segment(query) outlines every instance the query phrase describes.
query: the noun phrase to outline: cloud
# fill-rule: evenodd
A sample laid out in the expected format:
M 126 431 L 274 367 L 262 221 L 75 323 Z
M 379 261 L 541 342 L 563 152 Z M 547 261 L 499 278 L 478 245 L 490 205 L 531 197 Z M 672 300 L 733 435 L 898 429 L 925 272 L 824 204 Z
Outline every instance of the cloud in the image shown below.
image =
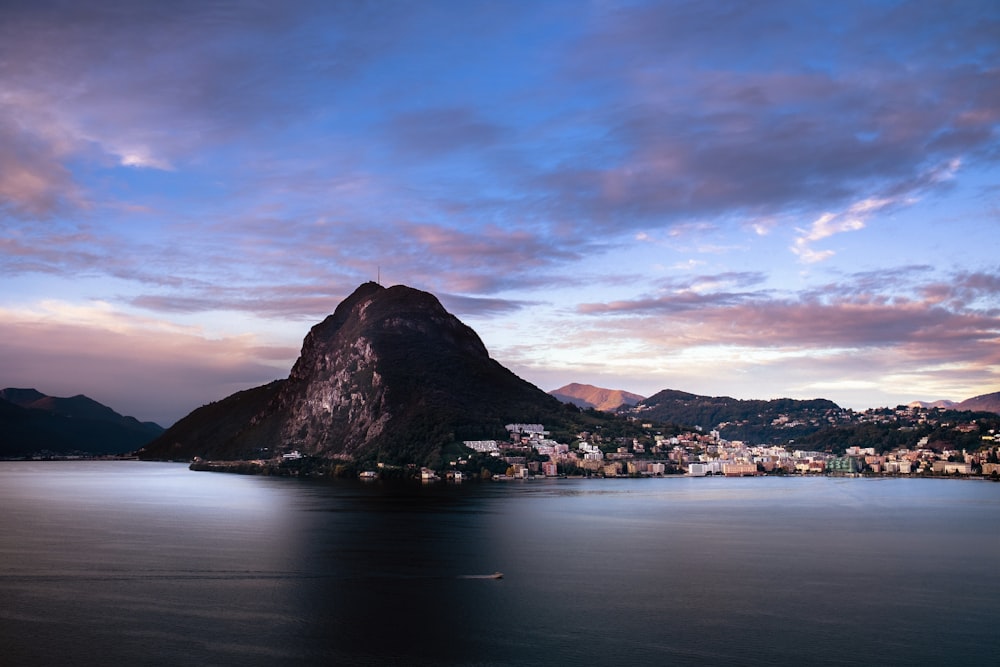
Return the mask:
M 701 310 L 711 306 L 735 305 L 748 302 L 755 302 L 766 297 L 767 292 L 735 291 L 717 291 L 721 288 L 732 287 L 751 287 L 763 283 L 766 279 L 765 273 L 757 272 L 725 272 L 717 274 L 661 281 L 661 294 L 638 299 L 605 303 L 582 303 L 577 308 L 578 312 L 587 315 L 616 314 L 656 314 L 675 313 L 687 310 Z
M 122 149 L 117 149 L 113 150 L 119 155 L 121 165 L 130 167 L 159 169 L 166 171 L 173 171 L 174 167 L 167 160 L 159 158 L 153 156 L 149 148 L 141 146 Z
M 389 138 L 395 145 L 399 152 L 411 158 L 426 159 L 462 150 L 484 150 L 496 145 L 504 135 L 504 128 L 480 117 L 474 108 L 436 108 L 405 112 L 396 115 L 388 125 Z
M 807 356 L 834 349 L 881 350 L 924 373 L 951 345 L 968 372 L 989 373 L 990 335 L 998 311 L 994 269 L 980 249 L 928 248 L 941 235 L 931 230 L 899 239 L 915 266 L 864 274 L 835 272 L 860 259 L 839 249 L 850 233 L 878 243 L 886 217 L 905 206 L 909 217 L 959 218 L 962 233 L 990 218 L 966 194 L 987 181 L 997 162 L 1000 115 L 1000 13 L 994 3 L 727 3 L 525 3 L 503 7 L 480 3 L 260 3 L 13 0 L 0 11 L 0 272 L 41 293 L 92 293 L 161 317 L 191 322 L 196 314 L 233 313 L 266 327 L 322 317 L 364 279 L 407 284 L 436 293 L 456 312 L 514 320 L 576 309 L 575 317 L 522 333 L 523 344 L 564 360 L 568 342 L 606 345 L 584 360 L 596 367 L 615 357 L 641 370 L 645 358 L 678 360 L 689 342 L 705 360 L 722 347 L 751 356 L 758 367 Z M 798 291 L 780 290 L 785 251 L 808 266 Z M 691 275 L 659 282 L 642 268 L 673 266 Z M 926 265 L 950 263 L 966 268 L 943 276 Z M 940 214 L 960 198 L 971 210 Z
M 0 95 L 0 192 L 0 213 L 20 218 L 48 218 L 69 208 L 82 205 L 83 196 L 63 162 L 69 149 L 62 137 L 48 135 L 48 128 L 38 127 L 34 132 L 22 128 L 23 117 L 27 112 L 9 101 L 5 103 L 5 96 Z
M 496 357 L 530 378 L 543 378 L 551 387 L 583 377 L 618 377 L 623 388 L 648 394 L 666 387 L 699 393 L 754 398 L 788 396 L 800 398 L 827 397 L 854 408 L 940 398 L 962 399 L 995 390 L 1000 382 L 1000 321 L 996 275 L 988 272 L 957 272 L 941 278 L 931 267 L 916 265 L 845 275 L 835 283 L 790 293 L 771 290 L 755 276 L 733 274 L 713 287 L 701 276 L 664 282 L 662 292 L 634 299 L 580 305 L 578 319 L 562 322 L 542 313 L 531 318 L 533 328 L 559 333 L 512 343 L 483 337 Z M 515 332 L 508 340 L 519 340 Z
M 955 291 L 943 294 L 939 283 L 927 282 L 901 285 L 893 280 L 901 276 L 911 279 L 923 273 L 923 267 L 909 267 L 903 270 L 885 271 L 880 281 L 874 272 L 859 274 L 842 282 L 792 295 L 780 295 L 767 290 L 747 291 L 695 290 L 696 281 L 676 284 L 665 294 L 626 301 L 582 304 L 578 310 L 583 315 L 615 316 L 606 323 L 594 322 L 595 335 L 608 335 L 609 330 L 620 330 L 620 336 L 641 339 L 654 348 L 677 349 L 686 346 L 733 346 L 755 349 L 820 350 L 845 349 L 898 349 L 912 360 L 955 359 L 986 367 L 1000 363 L 1000 309 L 995 308 L 996 280 L 987 274 L 955 274 Z M 922 299 L 905 295 L 910 291 L 934 296 Z M 974 307 L 983 298 L 994 302 L 989 307 Z M 744 279 L 751 286 L 756 279 L 752 274 Z
M 135 318 L 102 303 L 85 306 L 50 301 L 25 310 L 0 309 L 0 356 L 5 360 L 0 379 L 4 386 L 34 387 L 51 395 L 74 395 L 82 392 L 124 414 L 168 425 L 199 405 L 222 398 L 234 392 L 286 376 L 297 353 L 296 348 L 270 345 L 250 336 L 234 336 L 212 339 L 197 330 L 147 318 Z
M 798 230 L 800 234 L 791 249 L 804 263 L 815 263 L 829 258 L 835 254 L 833 250 L 816 251 L 811 248 L 813 243 L 827 238 L 836 234 L 864 229 L 867 217 L 895 203 L 892 199 L 879 199 L 869 198 L 851 205 L 847 210 L 841 213 L 825 213 L 814 222 L 808 230 Z
M 163 319 L 133 315 L 103 301 L 81 304 L 50 300 L 23 309 L 0 308 L 0 358 L 6 359 L 0 374 L 2 386 L 34 387 L 51 395 L 74 395 L 82 392 L 122 413 L 168 425 L 200 405 L 220 399 L 236 391 L 286 377 L 298 353 L 298 346 L 277 344 L 250 334 L 211 336 L 199 328 L 179 325 Z M 522 305 L 498 299 L 480 299 L 444 294 L 445 307 L 470 315 L 487 315 L 514 311 Z M 158 311 L 220 309 L 232 307 L 228 303 L 172 302 L 148 304 Z M 328 315 L 344 297 L 326 299 L 325 303 L 318 302 L 286 307 L 299 312 L 309 307 Z M 277 317 L 281 309 L 278 293 L 271 293 L 269 305 L 253 304 L 246 308 L 256 314 L 273 312 Z
M 443 295 L 464 315 L 509 312 L 523 307 L 528 301 L 485 296 L 516 288 L 529 289 L 568 284 L 580 278 L 564 274 L 562 267 L 581 258 L 590 244 L 587 240 L 553 238 L 529 229 L 518 231 L 492 227 L 457 230 L 447 226 L 412 222 L 366 227 L 361 244 L 355 224 L 314 222 L 292 219 L 252 219 L 229 221 L 226 234 L 241 246 L 238 252 L 211 249 L 214 261 L 203 269 L 205 251 L 188 250 L 172 258 L 158 273 L 147 267 L 122 267 L 118 275 L 161 288 L 126 297 L 129 304 L 164 314 L 218 311 L 239 311 L 270 319 L 309 320 L 324 317 L 363 280 L 374 280 L 380 272 L 384 284 L 402 283 Z M 158 275 L 184 277 L 176 283 L 155 283 L 152 278 Z
M 173 171 L 198 161 L 207 147 L 256 139 L 264 129 L 272 134 L 286 130 L 309 109 L 321 90 L 352 77 L 379 56 L 406 24 L 407 8 L 399 7 L 390 12 L 355 5 L 302 2 L 282 7 L 182 0 L 165 5 L 101 0 L 84 4 L 42 1 L 5 3 L 0 18 L 0 67 L 5 87 L 0 99 L 0 118 L 16 120 L 0 126 L 0 139 L 5 147 L 23 147 L 18 151 L 4 150 L 0 167 L 0 198 L 12 200 L 20 212 L 32 215 L 52 212 L 57 198 L 84 188 L 70 164 L 74 159 L 87 163 Z
M 579 148 L 535 181 L 566 215 L 607 230 L 679 225 L 704 217 L 755 218 L 851 208 L 854 203 L 875 198 L 913 196 L 944 184 L 940 167 L 967 156 L 995 162 L 995 128 L 999 119 L 997 49 L 983 36 L 998 25 L 997 12 L 979 4 L 965 12 L 928 9 L 927 3 L 904 3 L 898 10 L 867 5 L 834 9 L 799 3 L 770 3 L 749 9 L 733 4 L 709 7 L 694 3 L 639 3 L 618 8 L 594 20 L 592 32 L 579 42 L 564 76 L 569 88 L 586 79 L 588 87 L 609 91 L 609 103 L 592 114 L 593 132 L 578 139 Z M 936 22 L 933 30 L 904 16 L 911 9 Z M 829 254 L 800 247 L 800 256 L 814 261 Z M 616 148 L 612 155 L 600 146 L 610 141 Z
M 310 294 L 313 290 L 304 286 L 297 286 L 288 296 L 282 297 L 280 289 L 267 289 L 248 298 L 245 289 L 210 289 L 202 291 L 201 295 L 164 295 L 144 294 L 127 300 L 131 305 L 161 314 L 184 314 L 233 311 L 249 313 L 261 318 L 270 318 L 295 321 L 321 319 L 331 312 L 345 295 L 336 296 Z
M 379 252 L 393 261 L 381 264 L 390 278 L 436 291 L 472 294 L 489 294 L 517 287 L 537 287 L 566 281 L 562 275 L 550 275 L 551 271 L 571 262 L 580 260 L 598 242 L 577 238 L 563 238 L 530 228 L 487 226 L 480 228 L 457 229 L 449 225 L 414 222 L 406 222 L 387 228 L 368 250 L 369 256 Z
M 438 296 L 444 307 L 453 314 L 460 317 L 488 317 L 516 312 L 530 305 L 536 304 L 520 300 L 513 300 L 494 298 L 470 297 L 459 295 L 443 294 Z
M 97 264 L 102 253 L 97 253 L 91 249 L 93 237 L 82 231 L 74 230 L 44 229 L 41 234 L 33 233 L 29 236 L 12 227 L 5 238 L 0 236 L 0 274 L 18 274 L 32 272 L 48 273 L 83 272 Z
M 712 217 L 719 223 L 811 218 L 884 193 L 918 193 L 945 183 L 930 177 L 932 167 L 956 159 L 989 160 L 998 115 L 996 52 L 987 37 L 997 17 L 985 6 L 963 13 L 907 4 L 904 11 L 860 5 L 845 10 L 772 2 L 749 11 L 734 4 L 660 3 L 501 11 L 483 6 L 444 10 L 436 6 L 297 2 L 283 8 L 190 2 L 162 6 L 100 1 L 83 6 L 43 3 L 7 3 L 0 33 L 7 99 L 18 99 L 18 126 L 5 133 L 21 144 L 40 146 L 0 171 L 0 193 L 23 215 L 51 211 L 60 204 L 81 206 L 83 185 L 72 161 L 178 172 L 201 167 L 206 178 L 225 147 L 240 145 L 246 172 L 222 176 L 241 197 L 257 195 L 259 174 L 274 170 L 266 184 L 292 196 L 289 205 L 306 206 L 302 198 L 321 193 L 333 200 L 333 185 L 351 175 L 380 173 L 388 196 L 380 201 L 366 193 L 339 191 L 343 206 L 382 220 L 409 220 L 458 228 L 468 223 L 544 227 L 555 236 L 676 228 Z M 566 11 L 576 22 L 536 59 L 538 44 L 503 40 L 532 37 L 524 26 Z M 386 75 L 405 57 L 410 69 L 430 77 L 419 84 Z M 505 50 L 512 64 L 487 66 L 483 55 Z M 808 244 L 798 252 L 804 260 L 830 256 Z M 301 171 L 290 170 L 289 146 L 303 157 Z M 532 61 L 532 71 L 515 68 Z
M 928 283 L 921 286 L 921 293 L 927 302 L 957 309 L 976 309 L 991 316 L 1000 316 L 1000 266 L 997 271 L 990 273 L 976 271 L 972 272 L 966 271 L 956 273 L 946 281 Z

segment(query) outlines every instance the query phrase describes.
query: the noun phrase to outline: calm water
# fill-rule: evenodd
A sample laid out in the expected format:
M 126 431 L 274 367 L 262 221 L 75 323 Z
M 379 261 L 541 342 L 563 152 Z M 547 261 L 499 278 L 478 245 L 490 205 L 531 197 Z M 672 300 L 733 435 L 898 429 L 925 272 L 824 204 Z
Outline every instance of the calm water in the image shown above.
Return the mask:
M 423 488 L 304 481 L 190 472 L 182 464 L 80 462 L 76 463 L 0 463 L 0 663 L 7 665 L 261 665 L 294 664 L 434 665 L 905 664 L 996 664 L 1000 649 L 1000 484 L 943 480 L 731 479 L 565 480 Z M 502 581 L 467 577 L 496 571 L 506 574 Z

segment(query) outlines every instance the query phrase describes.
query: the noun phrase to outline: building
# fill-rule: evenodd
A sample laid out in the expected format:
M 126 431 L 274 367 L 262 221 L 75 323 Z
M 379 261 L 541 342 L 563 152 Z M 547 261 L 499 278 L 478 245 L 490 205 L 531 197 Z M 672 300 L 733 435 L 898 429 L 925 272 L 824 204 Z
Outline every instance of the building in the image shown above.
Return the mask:
M 966 475 L 971 474 L 971 464 L 962 462 L 952 462 L 940 460 L 932 462 L 932 472 L 940 474 L 962 474 Z
M 910 474 L 912 465 L 911 461 L 907 460 L 898 461 L 894 460 L 890 460 L 885 462 L 885 474 Z
M 499 451 L 499 443 L 495 440 L 481 440 L 477 441 L 464 441 L 463 444 L 467 447 L 475 451 L 482 453 L 496 452 Z
M 722 469 L 723 475 L 730 477 L 755 476 L 758 471 L 756 465 L 752 463 L 737 463 L 733 462 L 723 464 Z
M 850 456 L 839 457 L 829 460 L 826 465 L 826 471 L 835 474 L 852 474 L 860 472 L 860 467 L 857 459 Z
M 604 476 L 609 477 L 615 477 L 621 475 L 622 466 L 621 462 L 616 461 L 603 465 L 602 471 Z
M 707 464 L 703 463 L 693 463 L 693 462 L 688 465 L 688 476 L 699 477 L 706 476 L 709 472 L 709 468 Z

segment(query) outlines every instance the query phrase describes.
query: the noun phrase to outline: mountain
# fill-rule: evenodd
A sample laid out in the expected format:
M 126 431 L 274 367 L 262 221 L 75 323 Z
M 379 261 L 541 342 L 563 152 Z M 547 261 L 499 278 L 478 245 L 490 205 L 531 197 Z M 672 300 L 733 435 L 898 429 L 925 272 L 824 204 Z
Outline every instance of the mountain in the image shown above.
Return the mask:
M 141 451 L 143 458 L 259 458 L 296 450 L 303 454 L 331 459 L 434 464 L 440 461 L 442 451 L 464 440 L 506 438 L 506 423 L 541 423 L 558 429 L 575 411 L 492 360 L 477 333 L 446 311 L 435 296 L 403 285 L 386 288 L 371 281 L 360 286 L 305 337 L 299 357 L 287 379 L 237 394 L 194 411 Z
M 269 405 L 285 381 L 279 380 L 262 386 L 238 392 L 221 400 L 200 407 L 177 422 L 158 438 L 138 451 L 140 458 L 184 460 L 200 456 L 206 458 L 231 459 L 252 458 L 258 454 L 236 440 L 235 436 L 245 429 L 252 419 Z
M 558 389 L 553 390 L 548 393 L 565 403 L 570 403 L 582 408 L 593 408 L 604 411 L 613 411 L 622 406 L 632 406 L 644 400 L 642 396 L 625 391 L 601 388 L 586 384 L 570 383 Z
M 0 457 L 22 457 L 46 452 L 59 455 L 72 454 L 96 455 L 125 453 L 135 450 L 164 432 L 163 428 L 152 422 L 140 422 L 132 417 L 123 416 L 109 407 L 83 395 L 64 398 L 46 395 L 34 389 L 8 388 L 0 390 Z
M 644 420 L 699 426 L 705 431 L 718 430 L 722 438 L 760 443 L 783 443 L 815 432 L 836 421 L 842 410 L 837 404 L 825 399 L 800 400 L 785 398 L 769 400 L 741 400 L 729 397 L 708 397 L 666 388 L 629 409 L 628 413 Z
M 906 405 L 907 407 L 916 408 L 916 407 L 923 408 L 940 408 L 953 409 L 957 404 L 956 402 L 944 399 L 931 402 L 923 401 L 913 401 Z
M 953 410 L 974 411 L 991 412 L 1000 414 L 1000 392 L 993 392 L 995 393 L 986 394 L 967 399 L 953 406 Z

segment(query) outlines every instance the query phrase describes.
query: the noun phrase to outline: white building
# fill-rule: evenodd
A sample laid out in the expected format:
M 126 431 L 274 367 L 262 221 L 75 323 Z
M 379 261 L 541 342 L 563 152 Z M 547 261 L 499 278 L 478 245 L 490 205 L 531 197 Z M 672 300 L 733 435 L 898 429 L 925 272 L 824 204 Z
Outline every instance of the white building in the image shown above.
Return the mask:
M 709 466 L 705 463 L 689 463 L 687 472 L 688 476 L 701 477 L 706 476 L 709 471 Z
M 499 443 L 495 440 L 482 440 L 478 441 L 464 441 L 463 444 L 467 447 L 475 451 L 482 453 L 495 452 L 499 451 Z

